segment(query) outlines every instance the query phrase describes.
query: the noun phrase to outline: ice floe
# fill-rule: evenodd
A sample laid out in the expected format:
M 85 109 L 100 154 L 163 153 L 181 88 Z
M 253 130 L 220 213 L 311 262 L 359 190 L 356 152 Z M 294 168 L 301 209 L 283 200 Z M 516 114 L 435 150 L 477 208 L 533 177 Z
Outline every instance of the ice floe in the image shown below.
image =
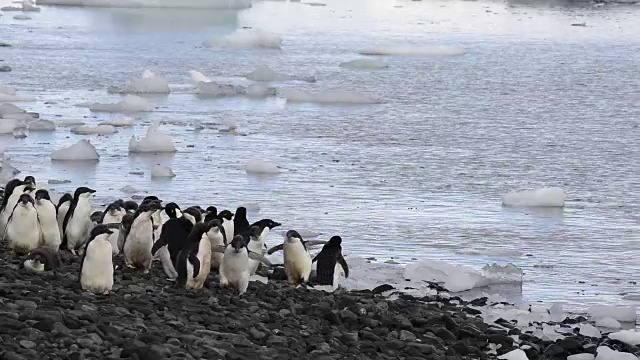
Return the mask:
M 637 319 L 636 308 L 635 306 L 617 306 L 597 305 L 593 305 L 586 311 L 590 316 L 596 319 L 602 318 L 609 317 L 621 322 L 631 322 L 635 323 Z
M 12 11 L 33 12 L 39 12 L 40 8 L 35 5 L 35 3 L 29 0 L 23 0 L 20 7 L 10 6 L 8 6 L 0 8 L 0 11 L 4 11 L 7 12 Z
M 193 70 L 189 70 L 190 78 L 193 84 L 196 85 L 201 82 L 209 82 L 213 81 L 211 79 L 200 72 Z
M 161 94 L 167 94 L 171 92 L 171 90 L 168 83 L 164 77 L 157 75 L 149 70 L 145 70 L 142 74 L 141 77 L 130 80 L 122 87 L 112 86 L 107 90 L 111 93 L 117 93 L 134 94 L 138 93 Z
M 95 126 L 83 126 L 73 127 L 70 131 L 75 134 L 82 135 L 95 135 L 93 134 L 102 135 L 110 135 L 115 133 L 116 131 L 115 127 L 110 125 L 99 125 Z
M 595 338 L 600 338 L 602 335 L 600 331 L 597 328 L 590 324 L 581 324 L 579 327 L 579 334 L 585 336 Z
M 140 139 L 137 139 L 133 134 L 129 142 L 129 153 L 170 153 L 177 152 L 173 139 L 168 135 L 158 131 L 160 123 L 156 122 L 148 127 L 146 135 Z
M 19 15 L 14 15 L 13 18 L 15 20 L 31 20 L 32 18 L 30 16 L 22 14 L 17 14 Z
M 247 87 L 239 85 L 222 84 L 213 81 L 209 82 L 199 82 L 196 86 L 196 94 L 203 96 L 219 97 L 232 96 L 238 96 L 245 95 L 251 98 L 259 98 L 276 95 L 276 89 L 272 87 L 268 87 L 261 84 L 253 84 Z
M 0 86 L 0 102 L 25 102 L 36 101 L 35 97 L 18 95 L 15 88 L 8 86 Z
M 106 125 L 114 127 L 132 127 L 134 124 L 134 119 L 130 118 L 118 118 L 108 121 L 101 122 L 99 125 Z
M 283 97 L 289 102 L 300 103 L 310 103 L 333 104 L 373 104 L 382 103 L 381 99 L 348 91 L 336 90 L 328 90 L 317 93 L 309 93 L 301 90 L 293 89 L 283 89 L 282 92 Z
M 612 317 L 602 317 L 598 319 L 597 319 L 595 323 L 596 326 L 611 329 L 618 329 L 622 327 L 622 326 L 619 321 Z
M 249 161 L 246 165 L 245 169 L 247 173 L 258 174 L 278 174 L 282 172 L 280 168 L 277 167 L 274 163 L 263 160 L 255 159 Z
M 32 121 L 27 124 L 27 128 L 31 131 L 55 131 L 56 127 L 56 125 L 53 121 L 47 120 L 34 120 L 36 121 Z
M 638 357 L 630 353 L 621 352 L 613 350 L 606 346 L 599 346 L 597 349 L 597 353 L 596 360 L 638 360 Z
M 590 353 L 584 353 L 580 354 L 569 355 L 566 360 L 593 360 L 595 359 L 595 355 Z
M 204 42 L 202 46 L 209 47 L 233 48 L 240 49 L 280 49 L 282 44 L 282 39 L 280 36 L 259 30 L 249 29 L 239 29 L 221 39 L 216 39 Z
M 51 160 L 62 161 L 88 161 L 90 160 L 95 161 L 99 161 L 99 155 L 94 145 L 89 142 L 91 141 L 83 139 L 78 142 L 68 147 L 63 148 L 55 151 L 51 153 Z
M 300 77 L 287 75 L 278 73 L 268 66 L 263 64 L 257 66 L 255 70 L 245 75 L 248 80 L 269 82 L 274 81 L 283 81 L 294 80 L 308 82 L 313 83 L 317 81 L 316 76 L 312 75 L 313 76 Z
M 563 207 L 565 204 L 565 200 L 566 196 L 564 191 L 560 188 L 554 187 L 545 187 L 533 190 L 513 191 L 503 196 L 502 203 L 504 206 L 525 207 Z
M 149 112 L 153 111 L 153 107 L 149 104 L 147 100 L 138 96 L 129 94 L 125 96 L 122 100 L 116 103 L 85 103 L 79 104 L 76 106 L 84 107 L 88 107 L 91 111 L 98 112 Z
M 151 178 L 171 178 L 176 176 L 172 169 L 170 167 L 158 164 L 156 164 L 152 169 L 151 174 Z
M 339 66 L 344 68 L 351 69 L 384 69 L 389 67 L 389 65 L 383 61 L 378 59 L 356 59 L 340 63 Z
M 363 55 L 375 55 L 408 56 L 460 56 L 465 54 L 466 50 L 462 48 L 451 46 L 376 46 L 364 49 L 358 52 Z

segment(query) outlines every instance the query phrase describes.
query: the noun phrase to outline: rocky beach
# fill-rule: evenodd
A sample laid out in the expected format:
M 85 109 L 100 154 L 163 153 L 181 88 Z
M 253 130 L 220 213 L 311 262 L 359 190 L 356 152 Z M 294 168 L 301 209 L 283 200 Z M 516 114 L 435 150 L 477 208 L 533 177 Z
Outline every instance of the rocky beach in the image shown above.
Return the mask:
M 211 275 L 204 289 L 193 291 L 175 288 L 166 279 L 158 262 L 148 275 L 123 269 L 119 258 L 113 291 L 109 296 L 97 296 L 82 290 L 78 281 L 79 259 L 61 251 L 62 267 L 55 271 L 37 273 L 21 268 L 19 259 L 9 256 L 5 247 L 0 250 L 0 336 L 2 343 L 0 358 L 5 359 L 211 359 L 470 359 L 564 359 L 570 355 L 583 354 L 573 359 L 591 359 L 606 346 L 614 350 L 640 354 L 640 348 L 607 337 L 595 338 L 579 334 L 576 324 L 587 320 L 582 317 L 569 317 L 556 324 L 567 329 L 570 334 L 554 341 L 521 332 L 510 319 L 501 319 L 487 325 L 481 316 L 482 311 L 505 304 L 490 304 L 485 297 L 466 302 L 435 283 L 431 285 L 434 295 L 417 298 L 382 285 L 372 290 L 358 291 L 338 290 L 334 293 L 292 287 L 280 280 L 278 268 L 271 273 L 269 283 L 251 282 L 246 294 L 239 297 L 235 291 L 219 288 L 216 275 Z M 597 356 L 599 360 L 627 358 Z

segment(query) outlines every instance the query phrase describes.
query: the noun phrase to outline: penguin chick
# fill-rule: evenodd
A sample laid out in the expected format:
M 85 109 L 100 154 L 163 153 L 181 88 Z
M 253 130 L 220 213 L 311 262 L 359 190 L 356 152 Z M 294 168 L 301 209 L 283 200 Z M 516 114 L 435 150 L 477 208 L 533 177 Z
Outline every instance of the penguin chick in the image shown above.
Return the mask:
M 58 253 L 56 250 L 46 247 L 41 247 L 30 252 L 23 264 L 25 269 L 35 272 L 51 271 L 55 270 L 61 266 L 61 261 Z

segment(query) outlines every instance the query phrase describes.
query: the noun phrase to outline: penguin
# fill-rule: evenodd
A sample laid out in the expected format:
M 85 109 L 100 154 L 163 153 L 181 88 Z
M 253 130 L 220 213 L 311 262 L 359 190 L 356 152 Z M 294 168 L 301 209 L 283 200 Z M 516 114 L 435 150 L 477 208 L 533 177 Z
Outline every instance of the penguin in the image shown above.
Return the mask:
M 205 213 L 204 222 L 207 223 L 215 219 L 218 219 L 218 215 L 217 208 L 214 206 L 209 206 L 205 211 Z
M 56 204 L 57 220 L 58 224 L 60 233 L 62 238 L 63 233 L 64 233 L 63 229 L 63 225 L 64 219 L 71 203 L 74 197 L 69 193 L 65 193 L 59 200 L 57 206 Z
M 53 249 L 49 247 L 40 247 L 32 251 L 28 254 L 27 258 L 23 263 L 23 267 L 28 270 L 35 272 L 51 271 L 55 270 L 61 266 L 61 261 L 57 249 Z
M 131 227 L 124 240 L 123 251 L 127 267 L 132 268 L 143 268 L 145 274 L 149 272 L 153 258 L 151 252 L 154 242 L 153 216 L 158 210 L 162 210 L 160 203 L 156 201 L 141 204 L 136 212 L 138 215 L 134 217 Z
M 222 210 L 218 215 L 219 220 L 221 221 L 225 231 L 225 245 L 230 243 L 234 236 L 234 223 L 232 219 L 234 214 L 227 210 Z
M 182 212 L 180 208 L 176 203 L 172 202 L 165 205 L 165 212 L 170 219 L 173 219 L 182 217 Z
M 214 219 L 209 222 L 210 228 L 206 233 L 209 239 L 212 248 L 218 246 L 225 246 L 225 240 L 226 236 L 224 228 L 221 223 L 219 219 Z M 223 259 L 224 253 L 212 253 L 211 258 L 211 270 L 218 272 Z
M 124 208 L 127 212 L 128 213 L 133 213 L 137 210 L 138 206 L 138 205 L 135 201 L 129 200 L 124 202 Z
M 154 257 L 159 252 L 159 257 L 166 275 L 168 276 L 168 280 L 173 281 L 179 276 L 175 268 L 178 255 L 187 243 L 187 239 L 192 230 L 194 224 L 187 217 L 177 215 L 182 215 L 178 205 L 174 203 L 170 203 L 165 206 L 165 211 L 170 218 L 162 225 L 158 238 L 153 245 L 151 252 Z
M 112 250 L 114 255 L 118 255 L 121 250 L 118 243 L 118 240 L 120 236 L 120 227 L 123 218 L 127 213 L 124 206 L 124 202 L 122 199 L 118 199 L 107 206 L 104 212 L 102 217 L 99 222 L 99 224 L 104 224 L 108 226 L 113 225 L 116 227 L 110 228 L 113 233 L 109 236 L 109 240 L 112 246 Z
M 40 229 L 38 223 L 38 217 L 33 198 L 27 192 L 19 196 L 18 201 L 12 210 L 7 223 L 4 235 L 8 241 L 8 247 L 18 255 L 24 255 L 34 250 L 38 247 L 40 240 Z
M 340 272 L 337 266 L 341 266 L 347 279 L 349 275 L 349 268 L 347 263 L 342 254 L 342 250 L 341 246 L 342 238 L 339 236 L 333 236 L 317 255 L 313 258 L 312 263 L 317 261 L 316 273 L 316 277 L 313 283 L 316 289 L 321 290 L 320 286 L 324 287 L 329 291 L 337 290 Z
M 104 213 L 101 211 L 94 211 L 90 216 L 93 226 L 100 224 L 101 224 L 101 221 L 104 216 Z
M 233 218 L 234 228 L 234 236 L 236 235 L 243 234 L 249 231 L 250 225 L 247 219 L 247 212 L 246 208 L 241 206 L 237 208 Z
M 4 192 L 2 202 L 0 206 L 0 211 L 4 211 L 7 205 L 8 200 L 11 195 L 16 187 L 24 184 L 22 180 L 16 179 L 12 179 L 6 184 L 4 188 Z
M 290 285 L 297 286 L 308 282 L 311 270 L 312 260 L 308 251 L 309 246 L 328 243 L 325 241 L 304 241 L 298 232 L 294 230 L 290 230 L 286 233 L 284 243 L 272 248 L 268 252 L 269 255 L 282 249 L 284 253 L 284 260 L 285 272 Z
M 112 232 L 106 225 L 100 224 L 93 228 L 90 233 L 89 238 L 85 245 L 81 261 L 79 278 L 82 289 L 87 290 L 96 294 L 108 294 L 112 289 L 114 282 L 113 274 L 114 272 L 111 244 L 108 239 Z
M 211 252 L 211 246 L 207 233 L 212 223 L 207 224 L 203 223 L 197 223 L 193 228 L 187 240 L 187 245 L 181 251 L 178 257 L 176 267 L 178 274 L 176 285 L 180 287 L 184 287 L 192 289 L 198 289 L 202 288 L 210 272 Z
M 65 249 L 69 250 L 75 255 L 77 255 L 77 250 L 83 248 L 89 236 L 92 226 L 90 196 L 97 191 L 84 186 L 79 187 L 75 190 L 73 199 L 70 204 L 63 221 L 63 227 L 61 249 Z
M 25 183 L 23 184 L 29 185 L 35 189 L 36 189 L 36 181 L 34 176 L 26 176 L 23 182 Z
M 263 219 L 250 226 L 248 233 L 249 242 L 246 247 L 252 252 L 263 255 L 266 253 L 266 239 L 270 230 L 281 225 L 281 224 L 269 219 Z M 249 271 L 250 275 L 254 275 L 259 266 L 259 261 L 249 259 Z
M 186 209 L 185 209 L 182 215 L 194 223 L 198 223 L 202 221 L 202 214 L 200 210 L 196 207 L 190 207 Z
M 5 193 L 3 203 L 6 198 L 5 206 L 0 216 L 0 231 L 2 231 L 2 238 L 6 238 L 5 237 L 4 231 L 6 227 L 11 213 L 18 202 L 20 197 L 23 193 L 28 192 L 27 189 L 34 190 L 36 189 L 27 184 L 22 181 L 18 180 L 19 182 L 10 183 L 6 186 L 13 186 L 13 191 L 12 189 L 11 194 Z
M 232 287 L 237 289 L 240 295 L 244 294 L 247 289 L 250 275 L 248 269 L 249 258 L 255 260 L 262 262 L 268 266 L 272 264 L 263 256 L 248 250 L 241 234 L 233 237 L 232 241 L 226 247 L 220 246 L 214 247 L 213 251 L 220 252 L 224 254 L 220 270 L 220 287 Z
M 134 218 L 134 214 L 132 213 L 127 212 L 127 213 L 122 219 L 121 223 L 119 227 L 119 232 L 118 237 L 117 244 L 119 251 L 119 252 L 123 250 L 125 238 L 126 238 L 126 235 L 130 230 Z
M 53 249 L 57 252 L 60 246 L 62 240 L 57 221 L 56 209 L 50 198 L 48 191 L 44 189 L 38 189 L 35 194 L 35 207 L 37 212 L 39 224 L 41 231 L 41 235 L 40 246 L 47 248 Z

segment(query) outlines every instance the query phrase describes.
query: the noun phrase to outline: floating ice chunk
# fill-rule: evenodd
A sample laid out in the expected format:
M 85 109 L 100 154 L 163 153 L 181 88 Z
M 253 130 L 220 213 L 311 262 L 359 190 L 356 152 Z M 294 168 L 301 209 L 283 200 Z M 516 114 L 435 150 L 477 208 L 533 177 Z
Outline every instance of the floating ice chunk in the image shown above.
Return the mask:
M 546 187 L 534 190 L 514 191 L 508 193 L 504 196 L 502 201 L 504 206 L 538 207 L 563 207 L 565 203 L 565 199 L 566 195 L 562 189 L 554 187 Z
M 566 317 L 563 310 L 562 304 L 558 303 L 554 303 L 556 304 L 553 304 L 549 311 L 550 312 L 551 320 L 555 322 L 559 322 L 563 321 Z
M 339 67 L 343 67 L 349 69 L 384 69 L 390 66 L 383 61 L 378 59 L 356 59 L 340 63 Z
M 252 160 L 247 163 L 246 168 L 246 173 L 263 174 L 277 174 L 281 172 L 281 169 L 277 167 L 274 163 L 267 161 L 263 160 L 259 160 L 255 159 L 257 160 Z
M 27 111 L 13 104 L 9 103 L 5 103 L 1 105 L 0 106 L 0 117 L 3 118 L 7 118 L 11 116 L 9 115 L 21 114 L 25 114 L 26 112 Z
M 134 120 L 131 118 L 117 118 L 110 121 L 101 122 L 99 125 L 106 125 L 114 127 L 132 127 L 134 124 Z
M 67 119 L 60 121 L 59 125 L 62 126 L 66 127 L 67 126 L 73 126 L 84 125 L 84 121 L 80 119 Z
M 13 19 L 18 20 L 29 20 L 33 19 L 29 16 L 21 14 L 17 15 L 15 15 L 14 14 Z
M 428 261 L 420 261 L 407 265 L 404 271 L 404 277 L 414 282 L 429 281 L 443 283 L 445 288 L 452 292 L 460 292 L 474 288 L 487 286 L 492 284 L 507 283 L 521 283 L 523 274 L 522 270 L 511 264 L 504 266 L 497 265 L 497 264 L 485 266 L 482 273 L 469 267 L 457 265 L 453 265 L 440 261 L 430 260 Z
M 632 306 L 629 307 L 621 306 L 594 305 L 589 308 L 587 312 L 590 316 L 594 318 L 611 317 L 621 322 L 631 322 L 635 323 L 637 318 L 636 311 L 636 307 Z
M 363 55 L 384 55 L 407 56 L 461 56 L 467 52 L 463 49 L 458 47 L 448 46 L 377 46 L 361 50 L 359 53 Z
M 24 122 L 20 120 L 10 119 L 5 119 L 2 121 L 0 121 L 0 134 L 13 134 L 14 130 L 18 128 L 24 127 Z
M 34 97 L 25 96 L 17 95 L 13 94 L 13 95 L 10 94 L 0 93 L 0 102 L 27 102 L 34 101 L 37 99 Z
M 189 72 L 191 80 L 192 81 L 194 85 L 196 85 L 201 82 L 211 82 L 212 80 L 200 72 L 192 70 L 189 71 Z
M 39 12 L 40 10 L 40 8 L 35 5 L 35 3 L 29 0 L 23 0 L 21 6 L 22 4 L 22 11 L 29 12 Z
M 27 124 L 27 128 L 31 131 L 55 131 L 56 127 L 55 123 L 53 121 L 45 120 L 37 120 L 31 122 Z
M 529 360 L 526 354 L 523 350 L 520 349 L 516 349 L 509 352 L 500 356 L 498 356 L 498 359 L 503 360 Z
M 600 332 L 597 328 L 590 324 L 581 324 L 579 327 L 579 334 L 585 336 L 594 338 L 598 338 L 602 337 Z
M 222 119 L 221 124 L 227 128 L 225 129 L 231 130 L 235 130 L 239 127 L 238 126 L 237 122 L 233 119 L 232 119 L 224 118 L 226 119 Z
M 255 70 L 245 75 L 247 79 L 255 81 L 276 81 L 282 78 L 282 77 L 267 65 L 262 64 L 257 66 Z
M 246 89 L 246 96 L 250 98 L 262 98 L 270 96 L 275 96 L 277 92 L 274 87 L 268 87 L 262 84 L 250 84 Z
M 608 347 L 604 346 L 599 346 L 597 349 L 597 355 L 595 360 L 638 360 L 638 357 L 630 353 L 621 352 L 613 350 Z
M 580 354 L 577 354 L 568 356 L 567 359 L 568 360 L 595 360 L 595 355 L 590 353 L 584 353 Z
M 8 156 L 4 156 L 1 166 L 0 175 L 0 180 L 4 184 L 10 180 L 16 177 L 16 175 L 20 173 L 20 172 L 17 168 L 13 167 Z
M 282 40 L 279 36 L 258 30 L 246 29 L 239 29 L 234 32 L 226 36 L 222 39 L 218 39 L 205 42 L 202 46 L 211 47 L 234 48 L 239 49 L 281 49 Z
M 138 190 L 133 187 L 129 185 L 127 185 L 123 187 L 119 190 L 125 193 L 130 193 L 130 194 L 138 192 Z
M 239 9 L 251 7 L 251 0 L 210 0 L 206 1 L 196 0 L 164 0 L 160 2 L 153 0 L 131 1 L 133 0 L 38 0 L 38 4 L 43 5 L 85 6 L 87 7 L 142 8 L 184 8 L 195 9 Z
M 98 112 L 148 112 L 153 111 L 153 107 L 144 99 L 138 96 L 132 95 L 126 95 L 124 99 L 116 103 L 94 103 L 88 104 L 91 111 Z
M 284 96 L 288 102 L 298 102 L 302 103 L 306 102 L 311 103 L 334 104 L 373 104 L 382 103 L 381 99 L 371 97 L 351 92 L 336 90 L 329 90 L 314 94 L 294 89 L 283 89 L 282 91 Z
M 75 134 L 82 135 L 91 135 L 95 134 L 102 135 L 110 135 L 115 133 L 116 131 L 115 127 L 110 125 L 100 125 L 96 126 L 80 126 L 72 128 L 70 131 Z
M 175 174 L 170 167 L 164 166 L 165 165 L 156 164 L 152 169 L 151 174 L 151 178 L 171 178 L 176 176 Z
M 96 150 L 95 146 L 85 139 L 83 139 L 78 142 L 68 147 L 57 150 L 51 153 L 51 160 L 62 161 L 99 161 L 99 155 Z
M 140 78 L 136 78 L 129 81 L 120 89 L 116 87 L 111 87 L 108 92 L 133 94 L 138 93 L 144 93 L 167 94 L 171 92 L 168 82 L 161 76 L 157 75 L 149 70 L 145 70 Z
M 621 328 L 621 325 L 619 321 L 614 318 L 610 317 L 602 317 L 597 320 L 595 324 L 598 327 L 602 327 L 612 329 L 617 329 Z
M 634 328 L 630 330 L 623 330 L 613 333 L 608 334 L 608 337 L 611 339 L 620 341 L 632 346 L 640 345 L 640 332 L 636 332 Z
M 237 85 L 221 84 L 212 81 L 210 82 L 199 82 L 196 86 L 196 93 L 198 94 L 212 96 L 231 96 L 240 95 L 245 93 L 245 88 Z
M 148 128 L 145 136 L 139 140 L 134 136 L 132 136 L 129 142 L 129 153 L 169 153 L 177 151 L 172 138 L 168 135 L 158 131 L 159 123 L 157 121 Z

